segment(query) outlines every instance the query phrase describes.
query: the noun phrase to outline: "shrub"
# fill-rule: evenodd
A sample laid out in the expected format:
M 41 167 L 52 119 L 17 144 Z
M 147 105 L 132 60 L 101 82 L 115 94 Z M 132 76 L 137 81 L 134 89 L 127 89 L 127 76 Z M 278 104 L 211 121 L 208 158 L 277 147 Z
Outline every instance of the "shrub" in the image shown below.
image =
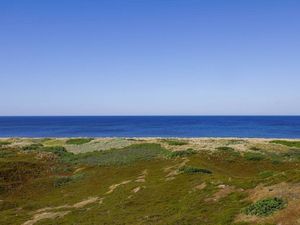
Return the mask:
M 88 143 L 94 139 L 92 138 L 73 138 L 68 140 L 67 139 L 66 144 L 80 145 L 83 144 Z
M 234 151 L 234 148 L 225 146 L 223 146 L 215 148 L 218 150 L 227 151 Z
M 55 188 L 56 187 L 60 187 L 72 181 L 72 177 L 66 176 L 62 176 L 64 177 L 59 177 L 55 179 L 53 184 Z
M 180 146 L 188 144 L 188 142 L 182 140 L 170 139 L 163 139 L 162 141 L 170 145 L 176 146 Z
M 280 198 L 275 197 L 273 198 L 269 198 L 258 201 L 257 202 L 250 205 L 243 210 L 244 213 L 248 215 L 266 216 L 270 215 L 276 211 L 283 208 L 285 204 L 283 200 Z
M 184 157 L 192 155 L 196 153 L 193 149 L 189 148 L 189 149 L 182 151 L 166 151 L 166 155 L 168 158 L 183 157 Z
M 24 146 L 22 149 L 26 151 L 38 150 L 39 149 L 43 147 L 43 145 L 39 143 L 34 143 L 36 144 L 27 145 L 29 146 Z
M 261 149 L 255 146 L 251 146 L 253 147 L 250 147 L 250 150 L 256 151 L 260 151 Z
M 62 157 L 73 153 L 67 152 L 65 148 L 61 146 L 52 146 L 50 147 L 43 147 L 39 149 L 41 151 L 50 152 L 55 154 L 60 157 Z
M 81 179 L 84 177 L 84 174 L 80 173 L 82 174 L 76 174 L 72 176 L 65 176 L 57 177 L 54 181 L 53 185 L 55 186 L 53 187 L 60 187 L 71 182 Z
M 184 173 L 191 174 L 202 173 L 209 174 L 213 173 L 210 170 L 201 168 L 194 167 L 188 166 L 184 166 L 180 168 L 179 171 Z
M 265 158 L 263 154 L 250 152 L 246 152 L 244 155 L 244 156 L 247 160 L 254 161 L 259 161 L 264 159 Z
M 277 140 L 272 140 L 274 141 L 270 141 L 270 143 L 279 144 L 291 147 L 299 147 L 300 149 L 300 141 L 293 141 Z

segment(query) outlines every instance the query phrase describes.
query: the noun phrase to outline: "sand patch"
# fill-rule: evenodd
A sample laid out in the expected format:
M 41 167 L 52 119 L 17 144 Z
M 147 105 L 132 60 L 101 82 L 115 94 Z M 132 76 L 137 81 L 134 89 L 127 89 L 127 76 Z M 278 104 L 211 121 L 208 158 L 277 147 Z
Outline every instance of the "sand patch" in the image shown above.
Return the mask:
M 32 225 L 36 223 L 41 220 L 46 219 L 53 219 L 60 218 L 68 214 L 69 213 L 71 212 L 69 211 L 65 211 L 63 212 L 47 212 L 39 213 L 35 215 L 34 216 L 32 220 L 26 221 L 26 222 L 22 224 L 25 225 Z
M 184 158 L 184 160 L 180 163 L 173 166 L 168 167 L 164 168 L 164 172 L 168 174 L 165 176 L 165 180 L 168 181 L 175 179 L 175 176 L 179 174 L 179 168 L 180 168 L 186 165 L 186 164 L 189 160 L 190 159 Z
M 195 190 L 202 190 L 207 186 L 205 182 L 202 183 L 194 187 Z
M 236 191 L 242 191 L 242 189 L 237 189 L 233 186 L 231 186 L 222 184 L 218 186 L 219 190 L 215 193 L 214 194 L 212 197 L 205 199 L 206 202 L 212 201 L 216 202 L 232 193 Z
M 135 182 L 144 183 L 145 181 L 146 175 L 147 177 L 148 172 L 149 171 L 145 170 L 140 174 L 142 175 L 139 175 L 135 181 Z
M 110 193 L 114 192 L 115 189 L 120 186 L 123 185 L 127 184 L 131 182 L 131 180 L 127 180 L 125 181 L 124 181 L 120 183 L 112 185 L 109 187 L 109 191 L 106 192 L 106 194 L 112 194 Z
M 99 197 L 92 197 L 88 199 L 77 203 L 72 206 L 75 208 L 80 208 L 84 207 L 89 204 L 93 203 L 99 200 Z

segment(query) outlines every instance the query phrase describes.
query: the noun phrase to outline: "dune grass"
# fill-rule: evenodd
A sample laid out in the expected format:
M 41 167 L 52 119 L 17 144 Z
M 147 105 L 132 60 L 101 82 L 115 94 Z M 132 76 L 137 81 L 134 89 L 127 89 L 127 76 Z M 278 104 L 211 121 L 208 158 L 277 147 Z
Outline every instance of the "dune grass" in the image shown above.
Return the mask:
M 300 148 L 300 141 L 294 141 L 278 140 L 272 140 L 274 141 L 270 141 L 270 143 L 283 145 L 287 146 L 292 147 Z

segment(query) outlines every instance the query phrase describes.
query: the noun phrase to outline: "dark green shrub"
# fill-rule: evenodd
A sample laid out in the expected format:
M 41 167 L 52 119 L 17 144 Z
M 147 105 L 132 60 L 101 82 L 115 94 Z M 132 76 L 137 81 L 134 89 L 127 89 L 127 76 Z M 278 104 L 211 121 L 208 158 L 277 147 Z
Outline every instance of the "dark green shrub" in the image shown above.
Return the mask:
M 181 151 L 166 151 L 166 157 L 170 158 L 183 157 L 189 156 L 194 154 L 197 152 L 192 149 L 190 147 L 189 149 Z
M 234 148 L 226 146 L 223 146 L 215 148 L 218 150 L 227 151 L 234 151 Z
M 269 198 L 258 201 L 257 202 L 250 205 L 243 210 L 244 213 L 248 215 L 266 216 L 270 215 L 276 211 L 281 209 L 283 208 L 285 204 L 283 200 L 280 198 L 275 197 L 273 198 Z
M 259 161 L 264 159 L 265 157 L 263 154 L 250 152 L 246 152 L 244 155 L 244 156 L 247 160 L 254 161 Z
M 183 167 L 182 167 L 178 170 L 181 172 L 189 174 L 203 173 L 208 174 L 212 174 L 212 172 L 210 170 L 201 168 L 193 167 L 189 166 L 185 166 Z
M 257 147 L 253 146 L 254 147 L 250 147 L 250 150 L 256 151 L 260 151 L 261 149 Z
M 88 143 L 94 139 L 92 138 L 73 138 L 68 140 L 67 139 L 66 144 L 79 145 L 83 144 Z
M 170 145 L 176 146 L 180 146 L 188 144 L 188 143 L 187 141 L 172 139 L 163 139 L 162 141 Z
M 53 184 L 55 188 L 56 187 L 60 187 L 72 181 L 72 177 L 66 176 L 62 176 L 64 177 L 59 177 L 55 179 Z
M 22 149 L 26 151 L 38 150 L 43 147 L 43 145 L 39 143 L 34 143 L 36 144 L 27 145 L 29 146 L 24 146 Z

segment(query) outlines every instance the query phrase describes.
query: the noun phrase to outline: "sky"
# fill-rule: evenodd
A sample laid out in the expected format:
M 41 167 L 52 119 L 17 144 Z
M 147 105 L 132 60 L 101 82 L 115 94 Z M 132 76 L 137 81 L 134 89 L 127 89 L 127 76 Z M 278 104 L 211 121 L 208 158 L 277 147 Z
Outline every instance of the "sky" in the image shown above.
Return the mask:
M 300 1 L 294 0 L 227 0 L 117 0 L 44 0 L 0 0 L 0 115 L 6 116 L 25 115 L 300 115 Z

